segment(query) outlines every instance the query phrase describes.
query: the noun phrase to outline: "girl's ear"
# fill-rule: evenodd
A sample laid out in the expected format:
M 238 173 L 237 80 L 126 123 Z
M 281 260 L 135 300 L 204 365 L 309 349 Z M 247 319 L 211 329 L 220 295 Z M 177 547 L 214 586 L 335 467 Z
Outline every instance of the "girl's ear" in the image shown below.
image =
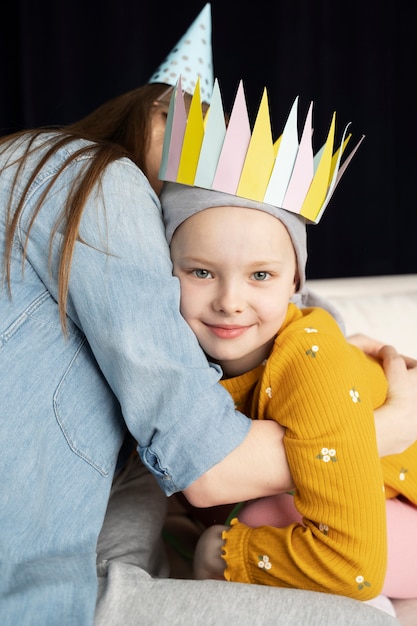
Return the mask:
M 299 275 L 298 270 L 296 270 L 294 278 L 293 286 L 292 291 L 292 295 L 293 295 L 299 290 L 300 284 L 300 279 Z

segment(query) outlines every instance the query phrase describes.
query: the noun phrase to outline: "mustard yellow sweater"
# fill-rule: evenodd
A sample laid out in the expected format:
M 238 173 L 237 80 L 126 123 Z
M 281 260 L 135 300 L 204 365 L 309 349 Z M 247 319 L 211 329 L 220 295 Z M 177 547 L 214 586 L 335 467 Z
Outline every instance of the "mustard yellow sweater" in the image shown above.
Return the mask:
M 333 318 L 323 309 L 299 309 L 290 303 L 286 319 L 279 332 L 268 360 L 254 370 L 237 377 L 221 381 L 234 398 L 238 409 L 255 419 L 274 419 L 286 428 L 285 447 L 296 490 L 294 497 L 296 507 L 303 517 L 304 524 L 295 523 L 285 528 L 268 527 L 250 528 L 234 519 L 230 530 L 224 533 L 225 542 L 226 580 L 314 590 L 344 595 L 363 600 L 375 597 L 381 591 L 386 569 L 386 525 L 384 483 L 387 497 L 403 493 L 415 503 L 417 491 L 417 445 L 402 454 L 386 457 L 382 462 L 378 455 L 374 424 L 373 409 L 384 403 L 387 390 L 386 380 L 381 366 L 347 342 Z

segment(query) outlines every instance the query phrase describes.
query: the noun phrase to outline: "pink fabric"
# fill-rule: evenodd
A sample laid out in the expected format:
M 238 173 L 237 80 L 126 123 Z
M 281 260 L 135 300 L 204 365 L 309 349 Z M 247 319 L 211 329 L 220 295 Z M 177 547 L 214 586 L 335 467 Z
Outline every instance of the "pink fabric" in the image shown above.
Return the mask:
M 391 598 L 417 598 L 417 507 L 400 499 L 395 498 L 386 501 L 388 545 L 388 564 L 386 578 L 382 594 Z M 289 494 L 281 494 L 279 495 L 252 501 L 243 507 L 238 516 L 239 520 L 249 526 L 254 527 L 265 525 L 283 527 L 294 522 L 302 522 L 302 518 L 294 505 L 293 497 Z
M 397 498 L 386 501 L 388 540 L 388 565 L 386 579 L 382 593 L 391 598 L 417 598 L 417 507 Z
M 294 499 L 292 495 L 285 493 L 251 501 L 242 508 L 238 515 L 238 520 L 248 526 L 255 527 L 265 525 L 279 527 L 284 527 L 294 522 L 302 522 L 302 517 L 294 505 Z

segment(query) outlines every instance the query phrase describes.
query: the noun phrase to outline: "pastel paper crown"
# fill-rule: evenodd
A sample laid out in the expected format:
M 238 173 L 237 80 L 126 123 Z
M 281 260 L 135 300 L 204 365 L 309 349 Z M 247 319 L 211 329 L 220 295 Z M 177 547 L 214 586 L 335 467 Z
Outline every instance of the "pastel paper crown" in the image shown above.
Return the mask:
M 201 94 L 204 101 L 209 103 L 214 81 L 211 39 L 212 35 L 211 14 L 211 6 L 208 2 L 183 36 L 150 78 L 148 83 L 163 83 L 174 87 L 181 75 L 182 81 L 182 88 L 192 96 L 195 89 L 198 77 L 200 81 Z
M 323 146 L 314 155 L 312 144 L 312 102 L 309 108 L 301 135 L 299 140 L 298 97 L 295 99 L 281 136 L 273 143 L 267 92 L 265 88 L 252 132 L 249 119 L 242 81 L 240 83 L 227 127 L 218 81 L 215 81 L 209 110 L 203 117 L 199 84 L 195 88 L 187 116 L 181 77 L 171 97 L 167 120 L 159 179 L 213 190 L 272 205 L 303 216 L 307 220 L 318 223 L 339 181 L 364 137 L 363 136 L 342 164 L 342 158 L 351 135 L 347 135 L 348 124 L 344 131 L 340 145 L 333 154 L 335 127 L 335 113 L 332 118 L 327 138 Z

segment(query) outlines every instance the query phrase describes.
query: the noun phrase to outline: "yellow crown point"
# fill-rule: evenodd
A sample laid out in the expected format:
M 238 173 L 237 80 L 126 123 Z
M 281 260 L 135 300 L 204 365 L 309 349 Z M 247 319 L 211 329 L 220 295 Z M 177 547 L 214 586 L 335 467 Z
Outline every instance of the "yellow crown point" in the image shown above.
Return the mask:
M 237 190 L 236 195 L 257 201 L 263 201 L 273 166 L 275 157 L 272 136 L 267 93 L 265 88 L 256 119 Z
M 193 185 L 197 169 L 199 157 L 204 135 L 204 123 L 201 103 L 200 88 L 199 78 L 192 98 L 186 126 L 177 176 L 177 182 L 189 185 Z
M 332 119 L 327 139 L 321 153 L 321 157 L 312 181 L 301 208 L 300 214 L 310 220 L 315 222 L 326 196 L 331 178 L 330 174 L 332 163 L 333 148 L 335 128 L 335 112 Z
M 274 158 L 276 158 L 278 153 L 279 149 L 282 139 L 282 134 L 281 134 L 274 143 L 273 146 L 274 154 Z

